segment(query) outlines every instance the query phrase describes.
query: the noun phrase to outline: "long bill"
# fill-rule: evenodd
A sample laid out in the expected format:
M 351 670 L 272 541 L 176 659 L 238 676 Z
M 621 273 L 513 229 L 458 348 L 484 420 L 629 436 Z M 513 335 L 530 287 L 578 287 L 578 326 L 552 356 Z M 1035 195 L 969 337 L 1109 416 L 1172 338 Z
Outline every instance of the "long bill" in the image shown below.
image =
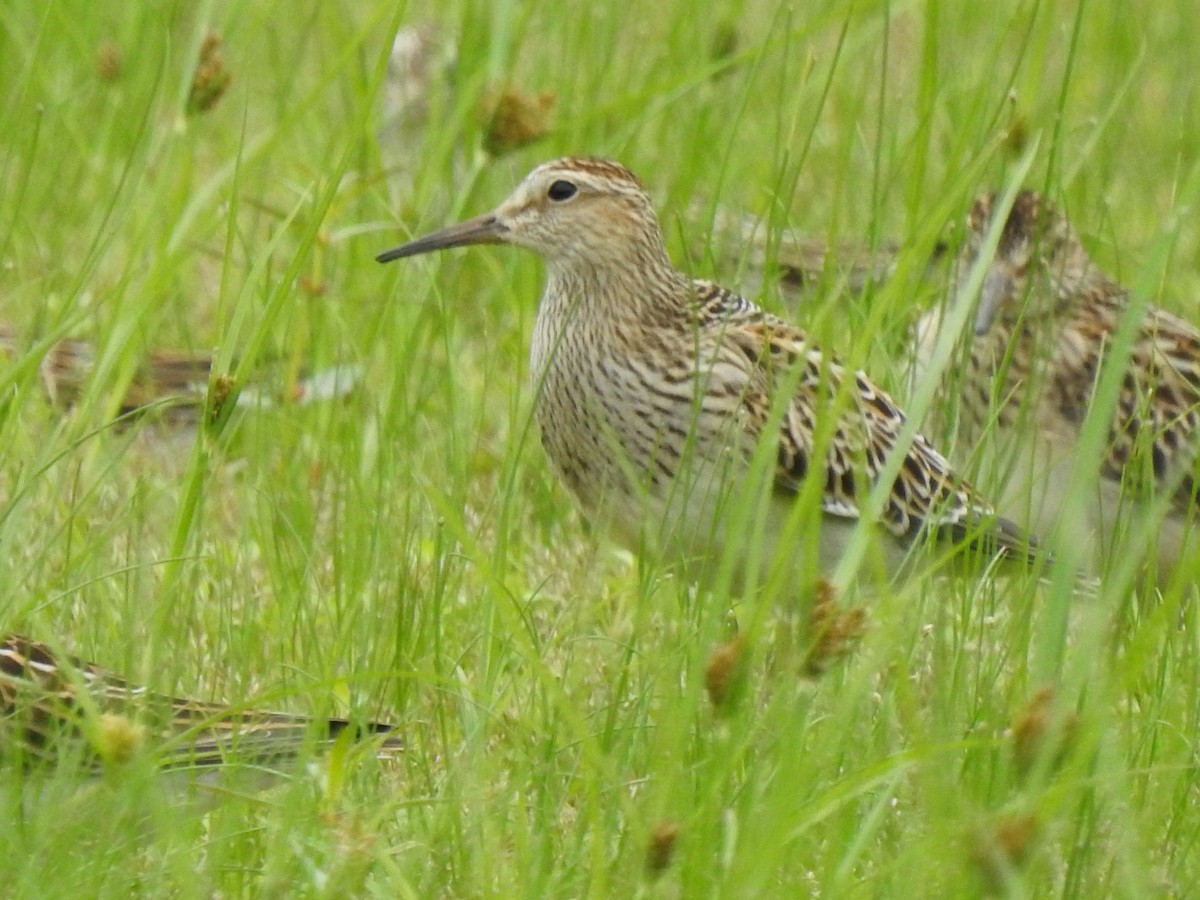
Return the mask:
M 494 214 L 489 213 L 438 230 L 400 246 L 379 254 L 375 260 L 382 263 L 444 249 L 479 244 L 496 244 L 505 242 L 508 228 L 499 221 Z

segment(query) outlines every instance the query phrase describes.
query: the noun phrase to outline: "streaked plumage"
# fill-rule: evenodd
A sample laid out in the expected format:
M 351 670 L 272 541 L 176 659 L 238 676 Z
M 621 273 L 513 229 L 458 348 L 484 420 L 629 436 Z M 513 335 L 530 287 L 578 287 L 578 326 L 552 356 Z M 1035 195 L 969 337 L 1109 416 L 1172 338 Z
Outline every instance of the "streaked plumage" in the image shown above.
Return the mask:
M 1109 545 L 1117 532 L 1146 511 L 1146 500 L 1169 493 L 1170 512 L 1158 535 L 1157 554 L 1161 575 L 1169 575 L 1185 546 L 1186 520 L 1197 504 L 1196 452 L 1200 429 L 1200 328 L 1153 305 L 1135 305 L 1129 291 L 1094 265 L 1067 218 L 1037 193 L 1020 192 L 1005 222 L 994 258 L 988 261 L 964 370 L 959 376 L 964 433 L 973 441 L 992 420 L 1000 426 L 989 431 L 1006 471 L 1002 511 L 1047 533 L 1061 516 L 1081 434 L 1103 366 L 1125 316 L 1140 315 L 1111 423 L 1096 496 L 1085 498 L 1086 527 L 1095 552 Z M 955 270 L 955 295 L 962 294 L 992 224 L 996 195 L 986 194 L 977 199 L 968 216 L 966 239 Z M 919 327 L 917 359 L 936 335 L 941 312 L 926 315 Z
M 905 418 L 900 408 L 864 372 L 847 370 L 837 358 L 819 350 L 802 331 L 714 283 L 690 278 L 671 264 L 652 202 L 636 176 L 617 163 L 593 158 L 564 158 L 538 166 L 494 212 L 444 229 L 380 255 L 380 262 L 466 244 L 505 243 L 526 247 L 542 257 L 549 271 L 532 338 L 531 369 L 537 391 L 536 415 L 549 459 L 584 511 L 637 551 L 655 549 L 703 569 L 733 540 L 745 540 L 727 514 L 730 499 L 754 488 L 746 476 L 754 449 L 769 441 L 775 457 L 764 559 L 770 563 L 797 494 L 809 478 L 820 478 L 823 512 L 818 566 L 830 570 L 841 555 L 863 500 L 896 447 Z M 894 571 L 919 533 L 986 544 L 990 550 L 1027 559 L 1029 544 L 1006 523 L 994 520 L 991 508 L 920 435 L 909 445 L 880 522 L 885 561 Z M 838 416 L 827 442 L 818 442 L 819 425 L 830 415 Z M 795 544 L 778 550 L 797 554 Z
M 347 730 L 363 740 L 377 735 L 377 751 L 384 753 L 401 749 L 402 742 L 391 726 L 375 722 L 355 723 L 342 719 L 319 720 L 304 716 L 244 709 L 165 695 L 131 683 L 92 663 L 55 654 L 48 645 L 14 633 L 0 637 L 0 762 L 30 767 L 69 759 L 92 770 L 135 754 L 152 754 L 156 764 L 165 769 L 198 769 L 228 763 L 278 763 L 296 756 L 307 746 L 329 742 Z
M 155 350 L 134 374 L 113 410 L 121 416 L 153 409 L 162 413 L 165 420 L 180 425 L 194 425 L 205 408 L 214 361 L 211 353 L 177 350 Z M 96 371 L 98 350 L 92 342 L 76 339 L 64 339 L 47 346 L 38 361 L 38 375 L 51 402 L 65 406 L 73 405 L 86 390 Z M 284 400 L 294 403 L 316 402 L 342 396 L 352 390 L 362 376 L 355 367 L 343 366 L 323 370 L 295 381 L 285 390 L 276 390 L 258 385 L 245 385 L 235 399 L 239 406 L 261 408 L 276 405 Z M 0 322 L 0 359 L 18 360 L 31 349 L 16 330 Z M 224 388 L 232 390 L 234 384 L 230 376 Z

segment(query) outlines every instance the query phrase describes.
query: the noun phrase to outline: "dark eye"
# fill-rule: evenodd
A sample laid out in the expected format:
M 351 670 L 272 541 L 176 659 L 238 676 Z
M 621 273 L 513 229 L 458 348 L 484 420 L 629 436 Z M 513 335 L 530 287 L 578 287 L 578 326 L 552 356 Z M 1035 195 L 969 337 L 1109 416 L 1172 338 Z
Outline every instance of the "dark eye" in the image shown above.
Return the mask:
M 577 193 L 577 187 L 571 182 L 564 180 L 557 180 L 550 185 L 547 196 L 552 200 L 558 202 L 566 201 L 572 197 Z

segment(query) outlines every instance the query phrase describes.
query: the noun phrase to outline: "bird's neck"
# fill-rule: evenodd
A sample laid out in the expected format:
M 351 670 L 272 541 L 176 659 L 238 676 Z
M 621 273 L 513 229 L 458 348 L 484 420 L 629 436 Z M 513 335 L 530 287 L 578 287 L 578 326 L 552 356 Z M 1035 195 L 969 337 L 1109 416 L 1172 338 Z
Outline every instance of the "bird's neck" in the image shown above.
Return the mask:
M 673 266 L 664 254 L 661 259 L 630 259 L 623 264 L 554 266 L 548 268 L 546 286 L 539 311 L 539 319 L 547 316 L 562 327 L 604 331 L 614 327 L 668 325 L 688 319 L 692 298 L 692 280 Z

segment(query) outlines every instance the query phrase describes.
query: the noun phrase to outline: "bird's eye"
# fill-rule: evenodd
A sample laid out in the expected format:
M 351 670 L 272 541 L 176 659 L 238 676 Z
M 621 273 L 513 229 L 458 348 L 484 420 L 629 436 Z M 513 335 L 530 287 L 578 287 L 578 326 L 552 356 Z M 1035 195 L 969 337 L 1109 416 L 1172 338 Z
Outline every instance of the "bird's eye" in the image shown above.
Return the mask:
M 570 182 L 565 180 L 557 180 L 550 185 L 547 195 L 552 201 L 561 202 L 568 200 L 577 193 L 577 186 Z

